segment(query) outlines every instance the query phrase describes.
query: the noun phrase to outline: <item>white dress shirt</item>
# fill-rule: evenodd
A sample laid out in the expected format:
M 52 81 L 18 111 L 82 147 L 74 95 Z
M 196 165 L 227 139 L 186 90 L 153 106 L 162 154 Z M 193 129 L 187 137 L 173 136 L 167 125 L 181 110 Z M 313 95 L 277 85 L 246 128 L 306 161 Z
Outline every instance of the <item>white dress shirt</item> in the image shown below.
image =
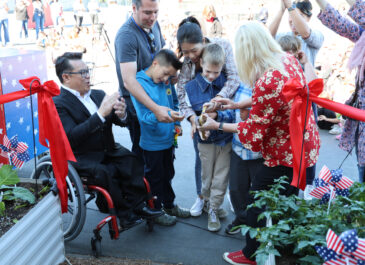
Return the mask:
M 105 118 L 98 112 L 98 108 L 95 102 L 91 99 L 90 94 L 91 94 L 91 90 L 90 90 L 83 96 L 77 91 L 73 89 L 69 88 L 64 85 L 62 85 L 62 87 L 77 97 L 77 98 L 87 109 L 92 116 L 95 112 L 96 112 L 100 119 L 103 123 L 105 122 Z

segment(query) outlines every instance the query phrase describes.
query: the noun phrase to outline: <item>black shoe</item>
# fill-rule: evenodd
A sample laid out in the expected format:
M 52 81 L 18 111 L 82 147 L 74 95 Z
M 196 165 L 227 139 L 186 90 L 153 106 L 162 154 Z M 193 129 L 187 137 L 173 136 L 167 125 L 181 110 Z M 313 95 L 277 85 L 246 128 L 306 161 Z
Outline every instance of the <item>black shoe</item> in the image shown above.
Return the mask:
M 225 232 L 230 235 L 233 235 L 239 233 L 241 230 L 240 225 L 242 224 L 240 223 L 239 223 L 237 219 L 236 218 L 233 222 L 226 227 Z
M 151 208 L 147 206 L 143 206 L 143 207 L 135 209 L 134 208 L 134 213 L 143 218 L 153 218 L 158 217 L 164 214 L 162 210 L 152 209 Z
M 143 220 L 138 216 L 134 214 L 129 214 L 128 217 L 119 217 L 120 222 L 121 230 L 125 230 L 135 226 L 143 222 Z

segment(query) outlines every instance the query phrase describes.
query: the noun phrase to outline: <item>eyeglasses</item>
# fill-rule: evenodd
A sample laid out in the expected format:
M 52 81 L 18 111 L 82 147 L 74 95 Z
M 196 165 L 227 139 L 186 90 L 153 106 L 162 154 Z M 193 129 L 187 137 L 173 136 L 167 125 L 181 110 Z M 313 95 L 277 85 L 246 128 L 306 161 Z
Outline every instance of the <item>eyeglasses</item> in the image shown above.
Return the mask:
M 149 43 L 151 50 L 152 53 L 155 53 L 156 49 L 155 42 L 155 38 L 153 33 L 151 32 L 147 34 L 149 42 Z
M 82 78 L 85 78 L 90 77 L 90 69 L 85 69 L 81 70 L 77 72 L 63 72 L 66 74 L 80 74 Z

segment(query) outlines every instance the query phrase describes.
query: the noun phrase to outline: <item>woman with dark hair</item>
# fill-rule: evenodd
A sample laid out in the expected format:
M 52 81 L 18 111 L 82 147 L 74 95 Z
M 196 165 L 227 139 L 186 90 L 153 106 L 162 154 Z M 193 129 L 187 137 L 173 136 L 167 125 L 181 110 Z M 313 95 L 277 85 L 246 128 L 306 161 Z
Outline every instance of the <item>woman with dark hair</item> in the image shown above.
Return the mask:
M 244 147 L 253 151 L 261 153 L 265 161 L 257 171 L 249 191 L 257 191 L 268 190 L 275 180 L 283 176 L 288 176 L 288 183 L 283 184 L 281 194 L 287 196 L 298 193 L 298 188 L 290 185 L 293 177 L 293 155 L 289 127 L 289 123 L 293 100 L 287 102 L 282 92 L 284 84 L 290 79 L 296 78 L 304 87 L 306 81 L 301 66 L 295 57 L 284 52 L 265 27 L 260 22 L 249 22 L 238 29 L 235 40 L 235 53 L 238 71 L 242 81 L 252 86 L 252 106 L 249 116 L 245 121 L 234 124 L 224 123 L 219 123 L 205 115 L 207 120 L 199 130 L 215 130 L 219 128 L 226 132 L 238 133 L 239 138 Z M 319 136 L 317 127 L 315 123 L 313 111 L 311 109 L 306 131 L 303 141 L 304 151 L 303 157 L 306 168 L 314 165 L 318 159 L 319 143 Z M 253 256 L 259 245 L 255 237 L 251 238 L 248 232 L 246 238 L 246 245 L 242 250 L 224 253 L 223 257 L 229 264 L 247 264 L 256 265 Z M 246 224 L 251 227 L 265 227 L 265 220 L 258 221 L 258 217 L 265 209 L 253 207 L 247 210 Z M 254 198 L 250 192 L 247 196 L 247 205 L 254 203 Z
M 44 8 L 43 4 L 41 0 L 33 0 L 33 22 L 35 22 L 36 36 L 37 41 L 39 37 L 39 30 L 41 30 L 41 32 L 44 32 L 44 23 L 45 19 Z
M 185 84 L 193 79 L 197 73 L 201 71 L 201 64 L 200 66 L 202 52 L 205 44 L 210 43 L 217 43 L 222 47 L 225 53 L 225 63 L 222 70 L 227 79 L 222 90 L 218 93 L 217 97 L 230 98 L 233 96 L 240 84 L 240 80 L 237 71 L 233 55 L 233 50 L 229 41 L 219 38 L 204 38 L 202 32 L 200 25 L 196 18 L 192 17 L 188 17 L 181 22 L 177 32 L 178 48 L 181 56 L 184 56 L 183 66 L 178 77 L 177 87 L 176 85 L 179 102 L 179 106 L 181 111 L 191 124 L 191 133 L 194 143 L 194 147 L 196 154 L 195 172 L 196 188 L 198 196 L 190 211 L 192 216 L 199 216 L 202 212 L 204 205 L 204 201 L 201 192 L 201 167 L 198 149 L 197 147 L 199 135 L 196 129 L 196 125 L 195 121 L 196 117 L 195 113 L 186 100 Z M 221 210 L 218 213 L 219 217 L 223 218 L 227 214 Z

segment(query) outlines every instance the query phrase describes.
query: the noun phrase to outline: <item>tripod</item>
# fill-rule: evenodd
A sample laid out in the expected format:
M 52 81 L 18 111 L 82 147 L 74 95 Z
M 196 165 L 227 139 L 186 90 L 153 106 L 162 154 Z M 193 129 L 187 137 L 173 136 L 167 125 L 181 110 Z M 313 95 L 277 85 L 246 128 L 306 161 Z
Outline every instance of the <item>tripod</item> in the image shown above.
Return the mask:
M 98 38 L 100 39 L 100 36 L 103 36 L 104 41 L 114 62 L 115 64 L 115 59 L 112 51 L 110 47 L 110 40 L 106 30 L 103 23 L 99 23 L 98 25 L 97 23 L 97 33 L 99 34 Z

